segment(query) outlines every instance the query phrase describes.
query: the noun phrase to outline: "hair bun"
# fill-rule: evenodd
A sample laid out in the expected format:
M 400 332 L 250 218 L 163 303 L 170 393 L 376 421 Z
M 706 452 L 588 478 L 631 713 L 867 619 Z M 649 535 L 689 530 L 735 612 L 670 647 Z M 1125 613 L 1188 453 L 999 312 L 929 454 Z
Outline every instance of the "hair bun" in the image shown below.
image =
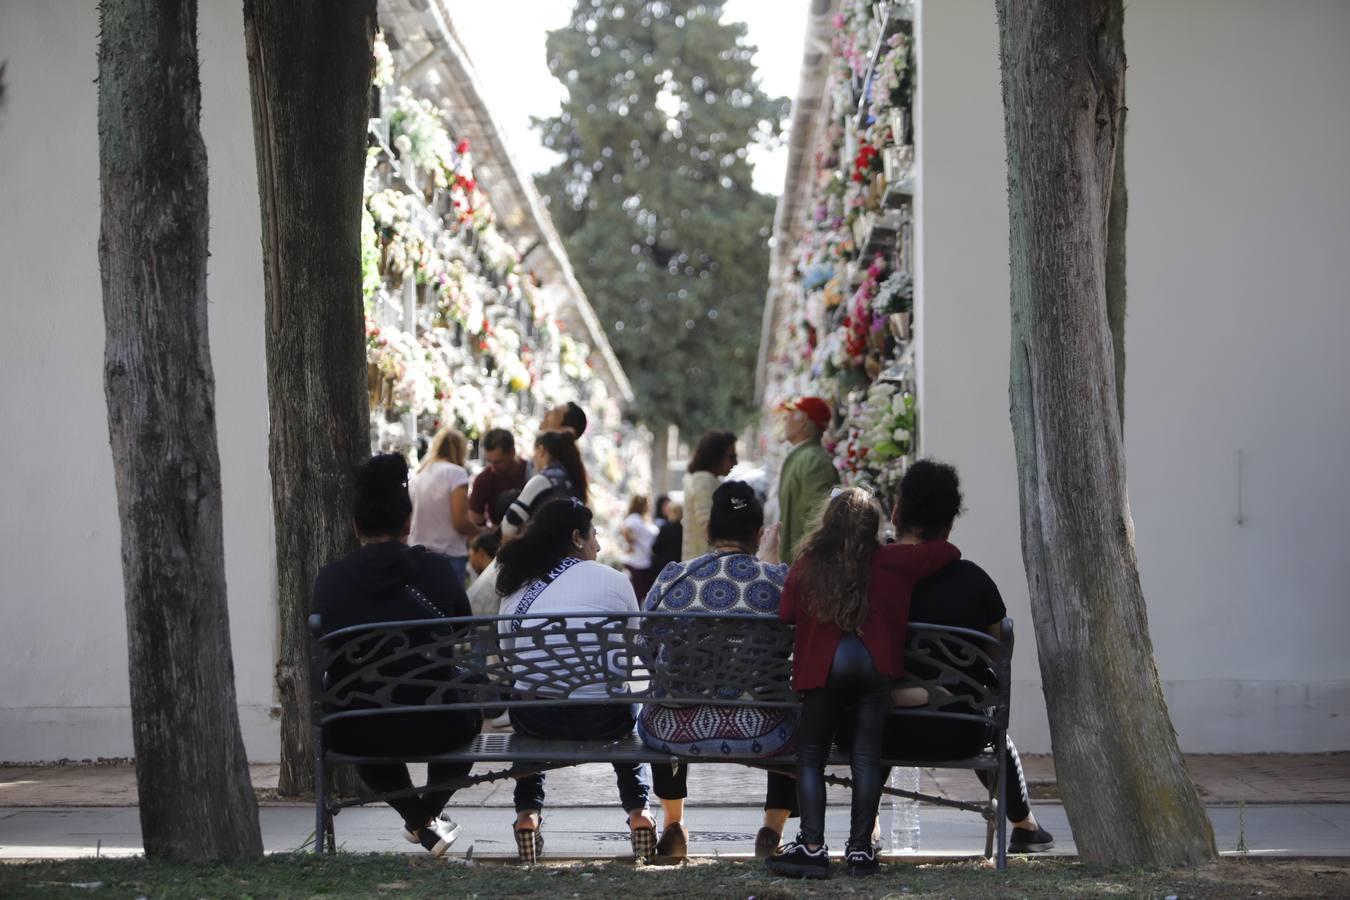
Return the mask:
M 714 505 L 718 506 L 730 513 L 737 514 L 750 510 L 758 504 L 758 497 L 753 488 L 745 482 L 739 481 L 727 481 L 720 484 L 714 492 L 713 499 Z

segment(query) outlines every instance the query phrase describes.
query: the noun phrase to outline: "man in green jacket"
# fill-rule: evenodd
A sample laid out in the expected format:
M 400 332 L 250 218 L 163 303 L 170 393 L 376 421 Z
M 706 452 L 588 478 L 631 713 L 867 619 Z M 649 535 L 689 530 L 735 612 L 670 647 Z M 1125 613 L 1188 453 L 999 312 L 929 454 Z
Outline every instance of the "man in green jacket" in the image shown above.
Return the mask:
M 831 409 L 820 397 L 796 397 L 781 406 L 786 413 L 785 437 L 793 445 L 783 464 L 778 487 L 781 528 L 780 537 L 780 559 L 789 565 L 795 560 L 797 546 L 814 523 L 832 488 L 839 484 L 839 476 L 831 458 L 821 444 L 820 438 L 831 422 Z

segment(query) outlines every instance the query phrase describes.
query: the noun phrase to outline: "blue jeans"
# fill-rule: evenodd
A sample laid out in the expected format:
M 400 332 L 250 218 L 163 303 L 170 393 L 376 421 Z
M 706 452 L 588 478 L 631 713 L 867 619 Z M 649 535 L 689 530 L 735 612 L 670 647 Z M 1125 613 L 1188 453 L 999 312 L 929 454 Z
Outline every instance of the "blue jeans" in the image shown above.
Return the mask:
M 630 705 L 586 704 L 578 703 L 557 707 L 519 708 L 509 711 L 514 730 L 521 735 L 545 739 L 583 740 L 588 739 L 613 740 L 631 733 L 635 724 L 635 707 Z M 645 765 L 613 763 L 622 808 L 629 813 L 647 809 L 650 783 Z M 542 810 L 545 798 L 545 773 L 518 777 L 514 791 L 514 804 L 517 812 Z
M 465 556 L 449 556 L 453 568 L 462 587 L 466 579 L 468 562 L 469 558 L 466 554 Z

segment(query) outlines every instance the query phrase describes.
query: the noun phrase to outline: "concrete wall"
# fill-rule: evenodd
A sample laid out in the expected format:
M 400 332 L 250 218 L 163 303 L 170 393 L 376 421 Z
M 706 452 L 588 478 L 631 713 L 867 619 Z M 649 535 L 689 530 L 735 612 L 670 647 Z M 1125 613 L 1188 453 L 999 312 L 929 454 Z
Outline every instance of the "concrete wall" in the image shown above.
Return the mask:
M 0 356 L 0 461 L 0 685 L 0 761 L 131 756 L 119 532 L 102 384 L 103 326 L 97 251 L 99 220 L 96 96 L 97 17 L 94 3 L 70 0 L 36 3 L 0 2 L 0 59 L 7 60 L 6 103 L 0 119 L 0 271 L 5 273 L 0 327 L 7 340 Z M 202 4 L 200 15 L 204 131 L 210 163 L 211 264 L 208 285 L 224 495 L 225 538 L 232 638 L 241 721 L 250 758 L 277 758 L 277 728 L 270 715 L 276 637 L 272 539 L 267 454 L 260 231 L 241 10 L 238 4 Z
M 1251 0 L 1135 0 L 1126 11 L 1129 193 L 1126 445 L 1129 483 L 1141 571 L 1158 663 L 1183 749 L 1196 752 L 1350 749 L 1350 657 L 1342 645 L 1350 627 L 1350 559 L 1345 552 L 1350 506 L 1350 362 L 1342 348 L 1350 332 L 1350 179 L 1344 153 L 1349 144 L 1350 4 L 1327 0 L 1272 5 Z M 969 512 L 959 523 L 956 541 L 995 576 L 1022 631 L 1015 666 L 1014 731 L 1027 751 L 1049 748 L 1018 536 L 1018 509 L 1007 398 L 1008 348 L 1007 221 L 996 27 L 992 7 L 981 0 L 924 1 L 920 22 L 919 198 L 920 362 L 924 452 L 954 462 L 962 472 Z

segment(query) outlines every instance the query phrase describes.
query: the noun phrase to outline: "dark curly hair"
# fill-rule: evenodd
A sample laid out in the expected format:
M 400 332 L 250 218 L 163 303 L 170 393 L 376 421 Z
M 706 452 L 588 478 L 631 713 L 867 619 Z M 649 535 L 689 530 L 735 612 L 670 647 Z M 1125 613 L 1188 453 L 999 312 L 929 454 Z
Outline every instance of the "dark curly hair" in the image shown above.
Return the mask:
M 399 536 L 403 534 L 412 513 L 412 504 L 408 490 L 408 463 L 401 454 L 379 454 L 358 465 L 354 471 L 353 518 L 359 531 L 368 537 L 383 536 Z
M 950 531 L 955 519 L 962 511 L 963 502 L 958 475 L 954 467 L 931 460 L 919 460 L 909 467 L 900 484 L 900 495 L 892 515 L 892 521 L 899 534 L 914 533 L 924 540 L 935 540 L 943 537 Z

